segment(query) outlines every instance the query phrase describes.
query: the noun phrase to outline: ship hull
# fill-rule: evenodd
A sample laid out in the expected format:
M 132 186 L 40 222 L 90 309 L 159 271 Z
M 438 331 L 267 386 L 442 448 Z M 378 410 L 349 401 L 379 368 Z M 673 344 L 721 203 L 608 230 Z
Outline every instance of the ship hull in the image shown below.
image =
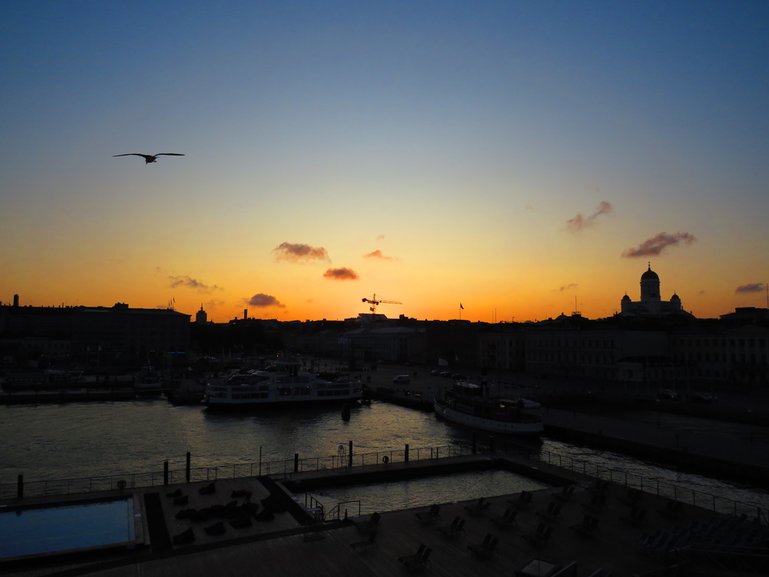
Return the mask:
M 542 420 L 520 421 L 505 419 L 494 419 L 486 418 L 460 411 L 452 408 L 437 398 L 434 402 L 434 409 L 436 414 L 440 417 L 450 422 L 474 429 L 486 432 L 511 435 L 538 435 L 542 433 L 544 429 Z

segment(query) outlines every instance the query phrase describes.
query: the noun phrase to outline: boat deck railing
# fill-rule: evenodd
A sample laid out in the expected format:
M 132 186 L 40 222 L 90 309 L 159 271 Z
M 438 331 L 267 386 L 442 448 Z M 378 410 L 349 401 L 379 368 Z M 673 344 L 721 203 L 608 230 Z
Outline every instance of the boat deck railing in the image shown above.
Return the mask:
M 482 449 L 469 444 L 456 443 L 444 446 L 394 449 L 349 454 L 347 446 L 341 444 L 336 455 L 308 458 L 295 458 L 253 462 L 243 462 L 201 467 L 168 468 L 164 470 L 66 479 L 26 480 L 20 475 L 17 483 L 0 483 L 0 501 L 9 502 L 25 497 L 55 496 L 147 488 L 158 486 L 225 479 L 267 476 L 277 479 L 286 479 L 300 473 L 329 471 L 354 468 L 357 472 L 385 464 L 412 461 L 441 459 L 474 454 Z M 680 485 L 663 478 L 645 475 L 625 469 L 608 467 L 604 465 L 543 450 L 538 453 L 540 461 L 590 477 L 605 480 L 724 514 L 754 518 L 765 526 L 769 526 L 769 509 L 757 503 L 746 502 Z M 504 455 L 506 450 L 498 447 L 495 454 Z M 483 447 L 484 451 L 493 451 L 488 447 Z

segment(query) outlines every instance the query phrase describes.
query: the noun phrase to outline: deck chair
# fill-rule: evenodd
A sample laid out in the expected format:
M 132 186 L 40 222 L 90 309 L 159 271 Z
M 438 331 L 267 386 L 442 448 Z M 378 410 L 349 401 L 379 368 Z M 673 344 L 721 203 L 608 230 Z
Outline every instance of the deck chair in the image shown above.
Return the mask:
M 491 521 L 500 529 L 504 530 L 508 530 L 512 528 L 516 525 L 516 519 L 518 511 L 515 507 L 509 506 L 502 515 L 491 518 Z
M 398 560 L 401 563 L 407 568 L 411 570 L 422 570 L 426 565 L 432 552 L 432 549 L 421 543 L 416 553 L 399 557 Z
M 587 511 L 593 514 L 598 514 L 602 512 L 607 499 L 605 492 L 594 492 L 591 497 L 589 503 L 583 503 L 582 507 Z
M 542 547 L 548 543 L 552 533 L 552 526 L 548 525 L 541 521 L 535 530 L 524 535 L 521 537 L 534 547 Z
M 426 524 L 427 525 L 435 523 L 440 517 L 440 505 L 436 504 L 432 504 L 427 511 L 419 512 L 415 513 L 415 514 L 422 524 Z
M 375 544 L 376 538 L 379 530 L 374 530 L 369 533 L 368 538 L 363 540 L 351 543 L 350 546 L 354 549 L 358 550 L 367 549 Z
M 486 501 L 484 497 L 480 497 L 475 503 L 465 506 L 465 510 L 467 510 L 470 514 L 475 515 L 482 514 L 488 510 L 490 503 Z
M 532 501 L 532 493 L 525 490 L 519 493 L 517 498 L 508 500 L 508 504 L 512 505 L 519 509 L 525 509 L 529 507 Z
M 537 515 L 547 522 L 552 523 L 557 519 L 560 513 L 561 509 L 561 503 L 557 501 L 551 501 L 546 509 L 539 511 Z
M 453 539 L 460 535 L 464 531 L 465 519 L 458 516 L 455 516 L 451 523 L 438 527 L 438 529 L 443 535 L 445 537 L 449 539 Z
M 647 509 L 638 506 L 634 506 L 628 514 L 620 517 L 620 520 L 629 525 L 633 526 L 638 527 L 644 524 L 645 518 L 647 513 Z
M 570 529 L 579 535 L 588 537 L 594 535 L 597 530 L 599 521 L 597 517 L 589 514 L 585 514 L 581 522 L 570 526 Z
M 571 484 L 569 485 L 565 485 L 559 493 L 556 493 L 555 497 L 561 501 L 564 502 L 571 500 L 574 494 L 575 485 Z
M 360 534 L 367 535 L 374 531 L 378 530 L 379 524 L 382 515 L 378 512 L 374 512 L 365 523 L 355 523 L 357 529 Z
M 498 543 L 499 538 L 489 533 L 487 533 L 482 542 L 478 544 L 472 544 L 468 545 L 468 548 L 476 558 L 483 559 L 487 559 L 491 557 Z

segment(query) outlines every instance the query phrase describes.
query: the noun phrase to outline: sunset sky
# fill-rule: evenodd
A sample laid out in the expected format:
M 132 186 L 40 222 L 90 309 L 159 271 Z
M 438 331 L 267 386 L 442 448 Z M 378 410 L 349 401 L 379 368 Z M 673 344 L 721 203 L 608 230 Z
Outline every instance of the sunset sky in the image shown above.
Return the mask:
M 593 319 L 614 315 L 625 292 L 635 301 L 647 262 L 660 275 L 663 300 L 676 293 L 697 317 L 715 317 L 739 306 L 766 306 L 769 259 L 769 2 L 479 1 L 215 1 L 3 0 L 0 4 L 0 303 L 19 293 L 22 305 L 62 305 L 168 307 L 192 315 L 203 305 L 211 320 L 223 322 L 242 315 L 283 320 L 342 319 L 369 311 L 363 296 L 401 302 L 378 307 L 387 316 L 481 321 L 540 320 L 576 310 Z M 113 154 L 178 152 L 148 165 L 137 155 L 114 158 Z

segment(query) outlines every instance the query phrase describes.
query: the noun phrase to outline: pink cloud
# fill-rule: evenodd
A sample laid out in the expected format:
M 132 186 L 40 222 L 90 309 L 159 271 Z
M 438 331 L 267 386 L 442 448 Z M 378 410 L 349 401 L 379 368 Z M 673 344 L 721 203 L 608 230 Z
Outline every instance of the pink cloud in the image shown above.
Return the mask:
M 356 280 L 359 278 L 357 273 L 351 269 L 344 267 L 338 268 L 329 269 L 324 273 L 323 277 L 333 280 Z
M 666 248 L 683 244 L 691 244 L 697 240 L 695 236 L 687 232 L 670 233 L 662 232 L 646 240 L 637 247 L 627 250 L 622 253 L 622 257 L 631 258 L 653 256 L 659 256 Z
M 306 244 L 283 242 L 272 251 L 276 253 L 276 259 L 297 262 L 303 262 L 315 260 L 329 260 L 326 249 L 322 247 L 313 247 Z
M 586 217 L 579 213 L 573 218 L 568 220 L 566 225 L 568 230 L 575 233 L 579 232 L 587 228 L 594 226 L 598 217 L 604 215 L 611 213 L 613 209 L 612 205 L 607 201 L 601 201 L 594 213 Z

